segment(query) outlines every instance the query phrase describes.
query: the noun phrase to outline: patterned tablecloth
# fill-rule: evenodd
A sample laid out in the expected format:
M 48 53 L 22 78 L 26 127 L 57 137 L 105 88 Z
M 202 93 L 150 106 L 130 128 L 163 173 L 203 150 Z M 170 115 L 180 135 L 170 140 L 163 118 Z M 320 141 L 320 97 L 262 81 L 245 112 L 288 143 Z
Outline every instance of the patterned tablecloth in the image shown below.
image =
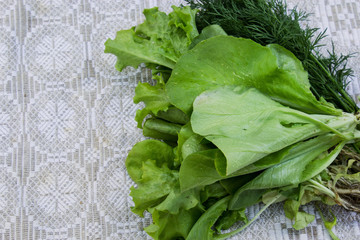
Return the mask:
M 143 21 L 142 9 L 157 6 L 169 12 L 171 4 L 180 4 L 179 0 L 164 1 L 152 0 L 0 0 L 0 239 L 150 239 L 141 229 L 151 223 L 150 214 L 141 219 L 130 211 L 132 200 L 129 196 L 129 188 L 133 184 L 125 170 L 124 161 L 128 152 L 134 144 L 142 138 L 142 134 L 136 127 L 134 116 L 137 108 L 132 101 L 136 84 L 150 79 L 150 72 L 143 68 L 136 69 L 128 68 L 121 74 L 114 69 L 115 57 L 103 53 L 105 39 L 114 37 L 117 30 L 126 29 Z M 328 28 L 328 44 L 332 39 L 340 53 L 360 52 L 360 0 L 288 0 L 290 8 L 296 4 L 301 8 L 314 13 L 309 24 L 323 29 Z M 281 203 L 269 208 L 258 221 L 233 239 L 330 239 L 323 226 L 320 217 L 317 212 L 315 221 L 304 230 L 296 231 L 291 228 L 291 222 L 284 217 Z M 339 220 L 334 232 L 344 240 L 360 239 L 360 214 L 352 213 L 337 207 L 332 208 Z M 360 94 L 359 81 L 355 77 L 348 91 L 355 96 Z M 351 59 L 350 64 L 355 70 L 356 76 L 360 76 L 360 56 Z M 251 218 L 259 209 L 259 205 L 249 209 L 247 213 Z M 315 213 L 314 205 L 305 206 L 306 212 Z

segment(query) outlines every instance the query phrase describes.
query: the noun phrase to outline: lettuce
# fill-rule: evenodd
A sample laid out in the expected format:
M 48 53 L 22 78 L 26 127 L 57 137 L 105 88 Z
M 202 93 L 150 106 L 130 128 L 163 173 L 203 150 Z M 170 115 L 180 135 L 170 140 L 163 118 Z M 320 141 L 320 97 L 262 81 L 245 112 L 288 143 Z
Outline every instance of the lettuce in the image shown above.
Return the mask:
M 194 132 L 204 137 L 217 146 L 225 155 L 227 161 L 220 161 L 215 162 L 220 175 L 229 175 L 253 163 L 270 154 L 303 140 L 323 134 L 328 133 L 336 133 L 342 138 L 347 138 L 346 134 L 352 134 L 355 128 L 357 121 L 355 116 L 350 114 L 345 114 L 342 116 L 320 115 L 311 115 L 283 106 L 279 103 L 274 101 L 259 91 L 253 88 L 248 89 L 243 87 L 238 87 L 233 90 L 225 87 L 221 87 L 214 90 L 205 91 L 196 98 L 193 105 L 193 112 L 191 118 L 191 124 Z M 346 130 L 340 133 L 337 129 L 345 127 Z
M 136 205 L 131 210 L 143 218 L 145 210 L 152 214 L 153 223 L 144 229 L 153 239 L 224 239 L 237 233 L 253 222 L 273 202 L 286 200 L 285 215 L 295 221 L 294 227 L 299 230 L 313 220 L 313 216 L 301 211 L 299 207 L 306 202 L 319 199 L 317 191 L 333 199 L 334 193 L 313 179 L 318 177 L 334 160 L 345 145 L 359 138 L 360 132 L 356 129 L 358 121 L 355 115 L 344 113 L 323 99 L 317 100 L 311 92 L 307 73 L 300 62 L 291 52 L 276 44 L 263 46 L 250 40 L 228 36 L 218 25 L 207 26 L 199 35 L 195 23 L 196 10 L 192 10 L 188 7 L 173 7 L 173 11 L 168 15 L 155 8 L 144 10 L 146 20 L 141 24 L 128 30 L 119 31 L 115 39 L 105 41 L 105 52 L 117 55 L 116 68 L 120 71 L 127 66 L 136 67 L 143 63 L 150 69 L 157 84 L 139 83 L 135 90 L 134 103 L 144 102 L 145 107 L 137 112 L 135 118 L 145 137 L 156 138 L 146 140 L 136 144 L 129 153 L 125 163 L 129 175 L 136 184 L 129 193 Z M 245 215 L 245 209 L 262 200 L 266 205 L 249 222 Z M 222 230 L 227 229 L 240 220 L 246 224 L 232 232 L 221 234 Z M 149 114 L 151 117 L 144 121 Z
M 204 91 L 217 88 L 220 86 L 242 86 L 255 88 L 280 103 L 307 113 L 341 115 L 342 111 L 337 109 L 331 104 L 322 99 L 319 102 L 311 92 L 307 73 L 304 69 L 300 61 L 290 52 L 278 45 L 274 44 L 266 46 L 262 46 L 249 39 L 245 39 L 228 36 L 215 36 L 199 43 L 191 50 L 185 53 L 178 61 L 166 86 L 166 91 L 172 104 L 186 113 L 190 115 L 192 110 L 192 104 L 196 97 Z
M 142 62 L 148 65 L 163 66 L 172 69 L 181 55 L 186 51 L 194 38 L 199 35 L 195 23 L 195 15 L 198 10 L 191 10 L 189 6 L 181 8 L 173 6 L 173 12 L 168 15 L 164 12 L 160 12 L 157 7 L 149 9 L 145 9 L 144 13 L 146 20 L 141 24 L 128 30 L 124 30 L 118 31 L 115 40 L 109 39 L 105 42 L 105 53 L 111 53 L 117 56 L 117 62 L 115 67 L 120 71 L 126 66 L 130 66 L 137 68 Z

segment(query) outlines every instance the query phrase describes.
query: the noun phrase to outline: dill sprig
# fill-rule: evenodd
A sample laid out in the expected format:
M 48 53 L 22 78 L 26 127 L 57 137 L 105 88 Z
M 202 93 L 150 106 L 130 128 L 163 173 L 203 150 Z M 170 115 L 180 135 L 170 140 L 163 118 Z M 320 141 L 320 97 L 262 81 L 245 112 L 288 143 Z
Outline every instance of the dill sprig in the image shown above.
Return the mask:
M 199 9 L 197 17 L 197 26 L 200 30 L 209 25 L 214 24 L 218 24 L 230 35 L 240 37 L 249 38 L 263 45 L 276 43 L 288 49 L 302 62 L 304 67 L 308 72 L 312 92 L 318 99 L 322 98 L 347 112 L 354 113 L 358 111 L 356 104 L 346 91 L 349 78 L 354 73 L 351 69 L 347 67 L 347 61 L 353 55 L 336 55 L 334 48 L 328 52 L 329 56 L 325 57 L 320 53 L 320 48 L 324 46 L 320 43 L 326 36 L 325 31 L 321 31 L 317 28 L 312 28 L 307 25 L 301 26 L 308 18 L 309 14 L 296 8 L 289 10 L 286 3 L 282 0 L 186 0 L 191 7 Z

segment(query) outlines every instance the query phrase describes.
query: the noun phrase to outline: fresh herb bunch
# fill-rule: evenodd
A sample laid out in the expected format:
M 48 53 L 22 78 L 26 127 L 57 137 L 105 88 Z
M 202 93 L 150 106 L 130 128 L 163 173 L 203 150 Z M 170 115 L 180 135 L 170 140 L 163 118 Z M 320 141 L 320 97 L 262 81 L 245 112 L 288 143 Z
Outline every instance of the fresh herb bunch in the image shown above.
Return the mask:
M 349 78 L 353 72 L 347 65 L 347 60 L 353 55 L 336 55 L 334 50 L 329 52 L 329 56 L 325 57 L 318 51 L 322 45 L 321 41 L 325 36 L 325 31 L 321 31 L 317 28 L 312 28 L 308 26 L 302 27 L 301 23 L 305 22 L 308 18 L 309 14 L 295 8 L 289 11 L 286 3 L 282 0 L 185 0 L 193 9 L 199 9 L 196 20 L 198 29 L 201 30 L 207 26 L 213 24 L 219 25 L 224 29 L 227 34 L 239 37 L 249 38 L 263 45 L 276 43 L 288 49 L 302 62 L 304 67 L 308 72 L 312 92 L 319 100 L 322 96 L 326 101 L 333 103 L 338 108 L 350 113 L 354 113 L 358 111 L 356 104 L 346 91 Z
M 135 118 L 147 139 L 136 144 L 129 153 L 125 163 L 128 174 L 137 186 L 130 189 L 134 204 L 132 211 L 143 218 L 145 210 L 152 214 L 152 224 L 144 229 L 152 237 L 157 240 L 174 239 L 199 240 L 224 239 L 233 236 L 248 226 L 267 208 L 275 202 L 284 201 L 284 211 L 287 218 L 294 220 L 294 229 L 301 229 L 314 220 L 315 216 L 302 211 L 300 206 L 312 201 L 321 201 L 330 205 L 338 203 L 348 209 L 359 211 L 359 162 L 352 159 L 358 156 L 350 147 L 359 148 L 360 132 L 357 127 L 360 122 L 358 116 L 344 112 L 322 98 L 319 102 L 310 90 L 310 82 L 300 60 L 288 50 L 278 44 L 261 45 L 250 39 L 228 36 L 219 25 L 206 26 L 199 34 L 195 20 L 197 10 L 188 6 L 181 8 L 173 6 L 173 11 L 167 15 L 155 8 L 144 10 L 145 21 L 133 28 L 118 31 L 115 39 L 108 39 L 105 44 L 105 52 L 117 55 L 116 68 L 120 71 L 128 66 L 137 67 L 144 62 L 152 71 L 156 84 L 138 83 L 135 90 L 134 103 L 143 102 L 145 106 L 137 111 Z M 347 56 L 337 57 L 332 53 L 327 60 L 314 58 L 329 75 L 341 80 L 349 71 L 338 71 L 338 65 L 347 60 Z M 246 216 L 245 209 L 261 201 L 266 205 L 249 221 Z M 244 222 L 243 226 L 227 233 L 222 233 L 239 221 Z M 331 228 L 335 223 L 324 220 L 326 227 L 334 238 Z M 316 50 L 313 46 L 307 57 L 311 58 Z M 349 153 L 344 150 L 342 156 L 338 157 L 345 146 Z M 257 4 L 262 2 L 247 0 Z M 337 159 L 337 163 L 330 166 Z

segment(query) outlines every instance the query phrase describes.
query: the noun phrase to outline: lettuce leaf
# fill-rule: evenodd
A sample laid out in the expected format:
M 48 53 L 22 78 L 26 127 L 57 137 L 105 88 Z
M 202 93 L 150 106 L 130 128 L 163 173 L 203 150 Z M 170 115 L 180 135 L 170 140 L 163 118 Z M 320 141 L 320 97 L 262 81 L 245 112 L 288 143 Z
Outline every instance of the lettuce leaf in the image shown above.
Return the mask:
M 105 53 L 111 53 L 117 56 L 117 62 L 115 67 L 120 71 L 127 66 L 137 68 L 142 62 L 153 67 L 159 65 L 172 69 L 179 58 L 188 48 L 194 38 L 199 35 L 195 23 L 195 15 L 198 10 L 192 10 L 189 6 L 181 8 L 172 5 L 173 11 L 169 15 L 159 11 L 157 7 L 149 9 L 144 9 L 144 13 L 146 20 L 141 24 L 128 30 L 124 30 L 118 31 L 115 40 L 109 39 L 105 42 Z
M 300 202 L 295 200 L 290 199 L 285 202 L 284 206 L 284 210 L 286 217 L 292 220 L 294 220 L 294 224 L 293 225 L 294 229 L 299 230 L 304 228 L 315 219 L 315 216 L 300 210 Z
M 174 170 L 170 170 L 165 164 L 159 168 L 154 160 L 148 160 L 143 162 L 142 171 L 143 173 L 140 180 L 137 182 L 138 186 L 137 188 L 131 186 L 131 191 L 130 195 L 133 199 L 135 205 L 132 209 L 132 211 L 142 217 L 143 217 L 143 212 L 149 208 L 154 207 L 161 203 L 167 195 L 173 191 L 178 182 L 178 171 Z
M 321 134 L 332 132 L 336 134 L 341 138 L 347 138 L 352 136 L 344 136 L 348 133 L 351 135 L 357 122 L 356 118 L 350 114 L 338 117 L 329 115 L 311 115 L 286 107 L 264 95 L 259 91 L 253 88 L 248 89 L 243 87 L 238 87 L 234 89 L 223 87 L 214 90 L 206 91 L 196 98 L 194 105 L 194 109 L 191 118 L 191 124 L 194 132 L 204 137 L 214 144 L 222 151 L 226 158 L 226 161 L 216 161 L 215 165 L 221 176 L 227 176 L 253 163 L 270 154 L 296 143 Z M 347 127 L 341 134 L 337 129 Z
M 133 146 L 126 159 L 125 164 L 127 171 L 129 175 L 136 184 L 141 180 L 143 173 L 143 163 L 149 160 L 154 160 L 157 167 L 161 167 L 164 165 L 166 165 L 168 169 L 174 169 L 174 160 L 175 156 L 172 147 L 163 142 L 157 140 L 149 139 L 138 143 Z
M 153 239 L 158 240 L 186 239 L 189 233 L 193 226 L 201 215 L 202 215 L 203 211 L 200 207 L 195 207 L 189 210 L 181 209 L 178 214 L 172 214 L 166 211 L 160 211 L 154 208 L 148 210 L 152 214 L 153 222 L 152 224 L 144 229 Z
M 276 188 L 296 186 L 301 183 L 310 179 L 326 168 L 337 156 L 343 146 L 343 142 L 340 142 L 339 137 L 323 135 L 316 138 L 317 144 L 316 142 L 317 148 L 312 151 L 305 152 L 301 155 L 290 160 L 274 166 L 267 169 L 244 186 L 237 190 L 230 202 L 230 209 L 234 210 L 250 206 L 249 203 L 244 201 L 249 195 L 256 194 L 259 199 L 263 193 L 261 190 L 267 190 Z M 322 166 L 318 168 L 313 168 L 314 163 L 316 163 L 319 162 Z M 334 149 L 327 153 L 336 143 L 337 145 Z
M 148 114 L 152 114 L 156 115 L 161 111 L 167 111 L 170 106 L 171 105 L 167 96 L 165 92 L 163 83 L 157 83 L 154 87 L 148 83 L 139 83 L 135 89 L 135 95 L 133 101 L 137 104 L 144 101 L 145 107 L 142 109 L 138 109 L 136 113 L 135 119 L 138 123 L 137 127 L 142 129 L 143 121 Z
M 228 202 L 230 198 L 230 196 L 220 199 L 214 204 L 204 213 L 201 216 L 196 223 L 195 223 L 186 239 L 189 240 L 204 240 L 213 239 L 213 236 L 214 232 L 212 229 L 212 227 L 220 216 L 224 213 L 223 212 L 227 210 Z
M 204 91 L 217 88 L 220 86 L 240 86 L 253 87 L 277 101 L 283 104 L 307 113 L 315 113 L 337 115 L 341 115 L 341 110 L 337 109 L 331 104 L 322 99 L 318 101 L 310 90 L 310 86 L 307 73 L 304 69 L 300 61 L 290 52 L 278 45 L 273 44 L 266 46 L 262 46 L 249 39 L 237 38 L 229 36 L 215 36 L 199 43 L 191 50 L 185 53 L 178 61 L 169 80 L 166 84 L 166 91 L 170 99 L 171 103 L 186 113 L 190 115 L 192 110 L 192 106 L 194 99 Z

